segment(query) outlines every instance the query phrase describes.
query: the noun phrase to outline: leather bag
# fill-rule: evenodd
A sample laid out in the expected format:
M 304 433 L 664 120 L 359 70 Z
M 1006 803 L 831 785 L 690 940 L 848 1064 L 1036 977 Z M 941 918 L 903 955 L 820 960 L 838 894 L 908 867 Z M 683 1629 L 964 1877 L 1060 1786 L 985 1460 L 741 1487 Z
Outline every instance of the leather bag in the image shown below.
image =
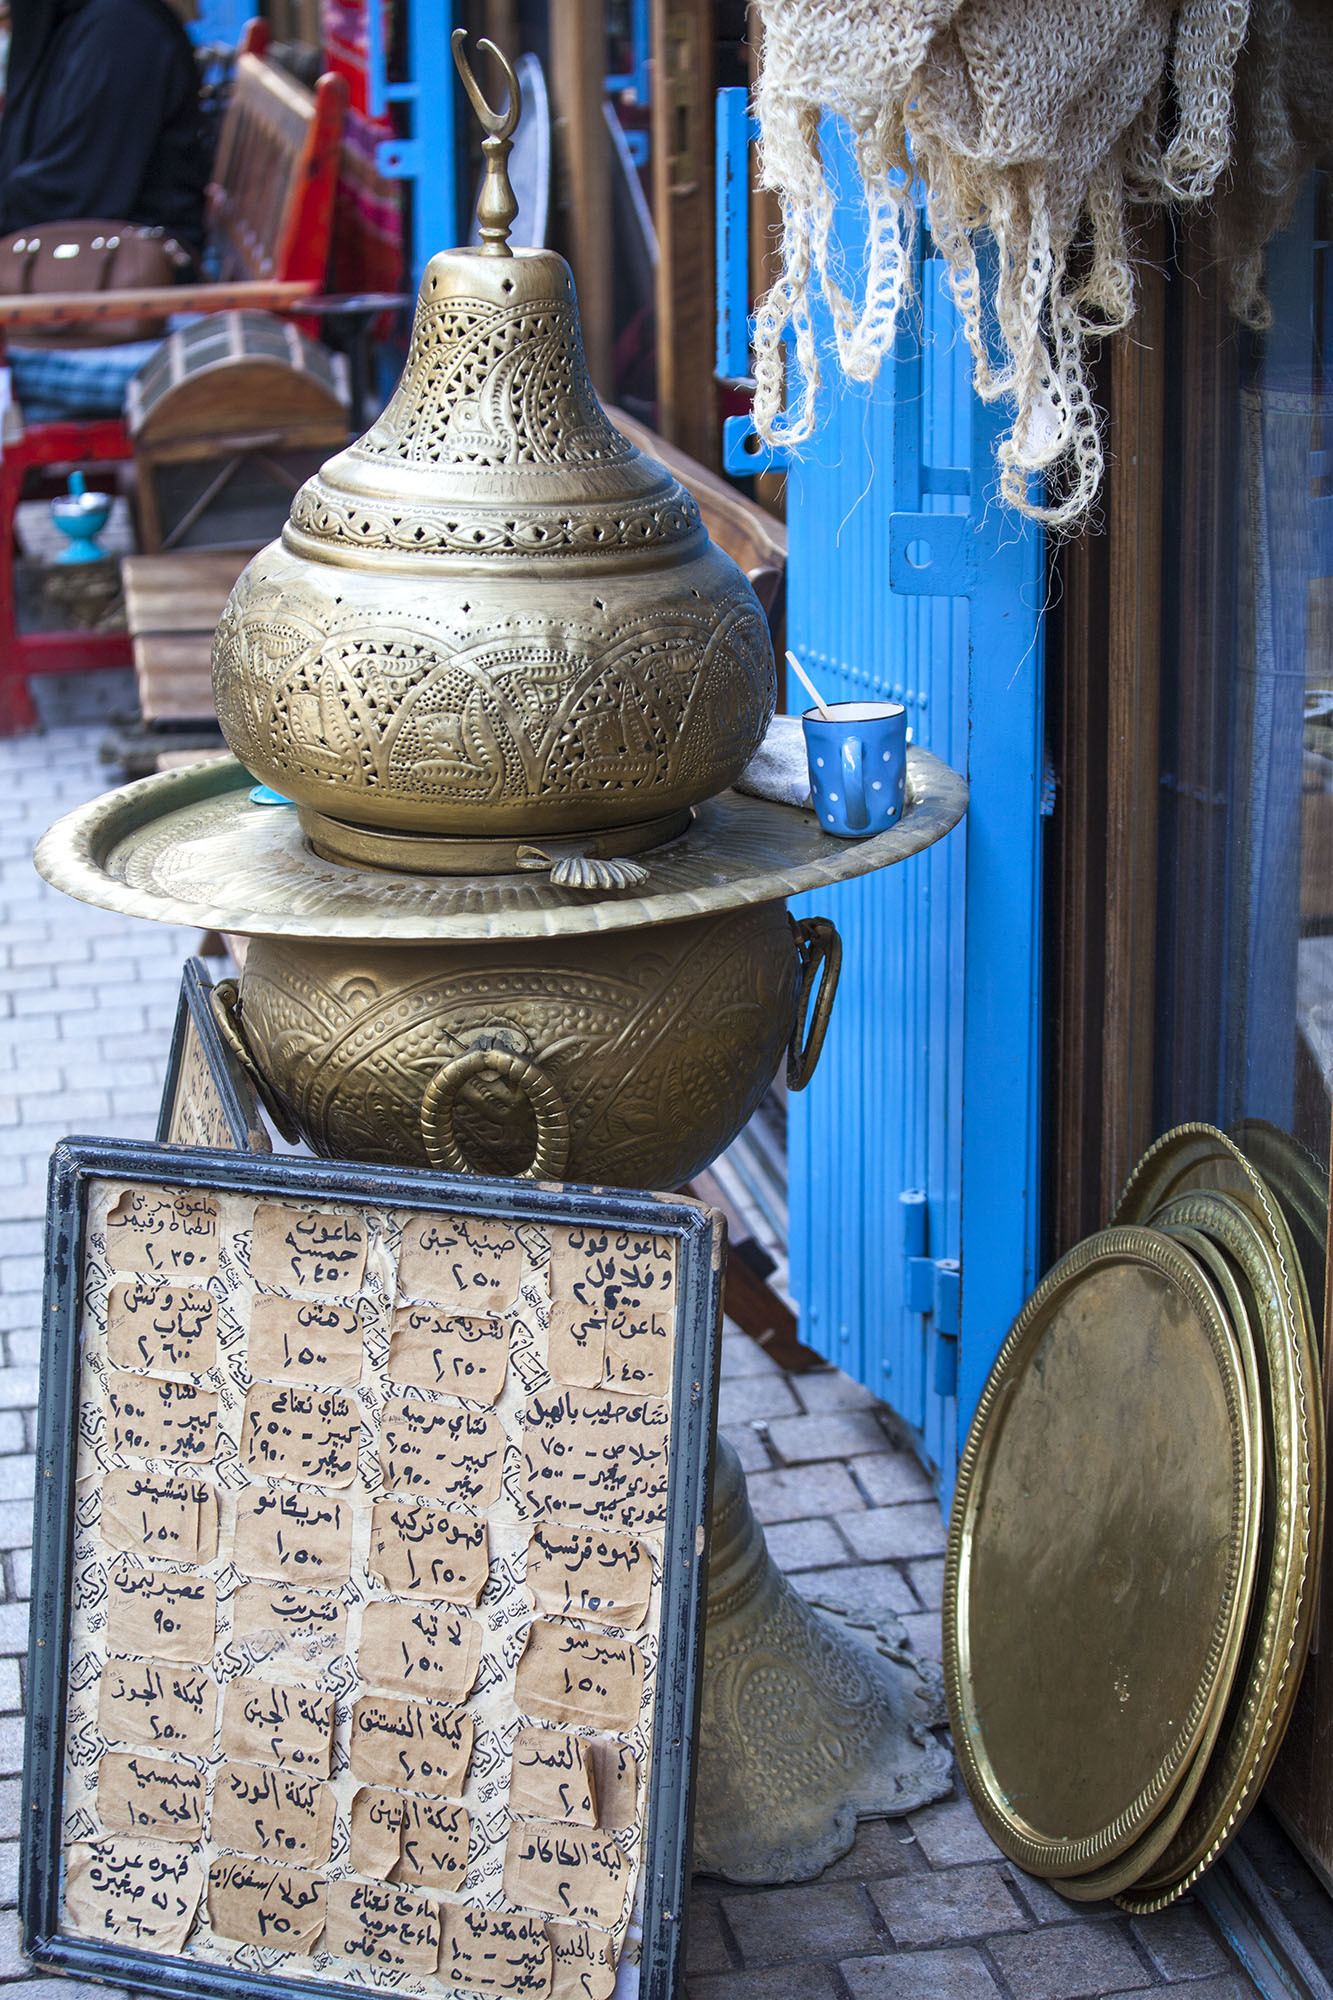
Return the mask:
M 109 220 L 91 219 L 34 226 L 0 239 L 0 295 L 34 296 L 49 293 L 88 293 L 174 285 L 189 273 L 193 261 L 188 252 L 160 227 L 147 227 Z M 104 346 L 160 337 L 166 332 L 165 320 L 110 320 L 89 326 L 25 325 L 15 333 L 17 344 L 28 346 Z

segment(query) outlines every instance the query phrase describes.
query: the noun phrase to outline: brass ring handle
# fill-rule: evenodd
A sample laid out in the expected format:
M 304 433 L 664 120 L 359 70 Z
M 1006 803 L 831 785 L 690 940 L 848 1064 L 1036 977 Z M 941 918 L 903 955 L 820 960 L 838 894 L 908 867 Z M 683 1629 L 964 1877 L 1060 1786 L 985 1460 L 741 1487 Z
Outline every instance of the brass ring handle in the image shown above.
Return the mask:
M 432 1079 L 424 1091 L 420 1114 L 420 1128 L 431 1167 L 459 1174 L 476 1173 L 459 1147 L 454 1129 L 454 1105 L 469 1079 L 487 1070 L 506 1078 L 526 1095 L 536 1120 L 537 1136 L 533 1161 L 516 1177 L 558 1181 L 568 1158 L 570 1131 L 568 1114 L 557 1088 L 538 1065 L 501 1048 L 475 1049 L 448 1062 Z
M 229 978 L 213 984 L 209 997 L 212 1015 L 225 1044 L 250 1081 L 263 1107 L 277 1130 L 288 1143 L 298 1144 L 302 1136 L 286 1109 L 270 1087 L 251 1051 L 241 1022 L 239 988 L 236 980 Z
M 787 1084 L 790 1090 L 803 1090 L 812 1078 L 821 1053 L 838 984 L 842 952 L 841 939 L 834 923 L 822 917 L 791 921 L 800 965 L 794 1023 L 788 1051 Z

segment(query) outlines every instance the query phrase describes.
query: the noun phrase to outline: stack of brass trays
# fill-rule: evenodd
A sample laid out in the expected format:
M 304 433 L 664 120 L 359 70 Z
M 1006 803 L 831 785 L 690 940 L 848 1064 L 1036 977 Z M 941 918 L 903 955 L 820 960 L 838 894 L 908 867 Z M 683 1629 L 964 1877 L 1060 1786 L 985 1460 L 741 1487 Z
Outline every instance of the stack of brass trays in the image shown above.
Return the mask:
M 980 1817 L 1004 1853 L 1075 1900 L 1114 1898 L 1136 1914 L 1162 1908 L 1183 1894 L 1230 1843 L 1254 1804 L 1282 1740 L 1308 1651 L 1322 1529 L 1324 1430 L 1313 1298 L 1322 1312 L 1328 1177 L 1277 1128 L 1252 1122 L 1230 1139 L 1209 1125 L 1182 1126 L 1156 1143 L 1133 1172 L 1111 1227 L 1079 1245 L 1048 1274 L 1008 1333 L 977 1410 L 959 1472 L 949 1538 L 944 1607 L 945 1677 L 957 1756 Z

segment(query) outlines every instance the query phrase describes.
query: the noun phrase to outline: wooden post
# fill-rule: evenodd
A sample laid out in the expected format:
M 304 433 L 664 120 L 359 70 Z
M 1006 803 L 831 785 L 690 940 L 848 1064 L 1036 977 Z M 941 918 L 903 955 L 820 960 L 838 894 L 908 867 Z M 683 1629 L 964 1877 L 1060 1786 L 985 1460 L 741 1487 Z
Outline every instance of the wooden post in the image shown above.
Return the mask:
M 567 249 L 578 289 L 585 351 L 593 382 L 607 398 L 614 394 L 612 374 L 613 328 L 611 270 L 611 214 L 607 134 L 603 106 L 605 31 L 602 0 L 561 0 L 550 16 L 554 141 Z
M 652 15 L 653 91 L 651 124 L 653 212 L 659 247 L 656 294 L 658 430 L 698 461 L 715 468 L 719 462 L 719 439 L 714 388 L 715 300 L 714 245 L 713 51 L 714 11 L 712 0 L 654 0 Z

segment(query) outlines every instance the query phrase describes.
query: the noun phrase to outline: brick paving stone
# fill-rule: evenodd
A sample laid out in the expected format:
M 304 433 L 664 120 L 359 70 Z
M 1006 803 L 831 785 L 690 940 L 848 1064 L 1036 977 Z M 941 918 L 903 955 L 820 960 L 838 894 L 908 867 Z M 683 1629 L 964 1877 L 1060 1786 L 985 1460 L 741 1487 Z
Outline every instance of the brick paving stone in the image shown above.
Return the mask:
M 781 1375 L 780 1366 L 758 1341 L 743 1332 L 726 1330 L 723 1338 L 721 1362 L 721 1375 L 723 1380 Z
M 0 1660 L 0 1714 L 19 1711 L 21 1705 L 21 1684 L 18 1661 L 12 1658 Z
M 1154 1984 L 1151 1974 L 1139 1960 L 1127 1935 L 1118 1925 L 1076 1923 L 991 1940 L 988 1948 L 1003 1977 L 1023 2000 L 1083 2000 L 1083 1996 L 1098 1996 L 1131 1991 Z
M 878 1399 L 873 1392 L 838 1369 L 833 1368 L 825 1370 L 811 1370 L 794 1377 L 793 1382 L 799 1401 L 810 1414 L 822 1414 L 835 1411 L 878 1407 Z
M 772 1464 L 772 1459 L 762 1433 L 751 1426 L 733 1425 L 719 1426 L 719 1433 L 734 1449 L 742 1467 L 748 1473 L 768 1470 Z
M 854 2000 L 997 2000 L 1000 1990 L 979 1954 L 973 1949 L 945 1949 L 926 1952 L 899 1953 L 891 1957 L 845 1961 L 839 1968 Z M 798 2000 L 794 1992 L 787 2000 Z M 1021 2000 L 1032 2000 L 1025 1993 Z
M 858 1880 L 870 1883 L 920 1872 L 924 1867 L 918 1843 L 904 1820 L 875 1819 L 859 1821 L 853 1847 L 846 1855 L 826 1869 L 819 1879 L 823 1883 L 838 1880 Z
M 721 1907 L 747 1967 L 813 1959 L 827 1962 L 882 1945 L 883 1933 L 870 1900 L 858 1883 L 787 1887 L 781 1896 L 759 1895 L 726 1897 Z
M 29 1610 L 27 1604 L 2 1604 L 0 1608 L 0 1655 L 26 1655 L 28 1642 Z
M 1148 1917 L 1131 1920 L 1131 1928 L 1161 1974 L 1169 1981 L 1194 1981 L 1206 1976 L 1227 1972 L 1227 1958 L 1203 1913 L 1192 1903 L 1182 1903 Z
M 785 1522 L 771 1526 L 765 1530 L 769 1553 L 783 1570 L 808 1569 L 847 1564 L 850 1560 L 848 1548 L 829 1519 L 818 1517 L 809 1520 Z
M 831 1972 L 823 1965 L 806 1963 L 773 1970 L 734 1972 L 689 1979 L 685 2000 L 832 2000 L 835 1992 Z
M 19 1855 L 19 1840 L 0 1840 L 0 1909 L 16 1907 L 18 1895 Z
M 940 1557 L 913 1561 L 908 1563 L 908 1576 L 924 1608 L 935 1611 L 941 1608 L 943 1601 L 944 1575 L 944 1559 Z
M 848 1469 L 872 1506 L 881 1507 L 913 1501 L 923 1501 L 933 1498 L 929 1478 L 916 1460 L 908 1452 L 894 1449 L 887 1453 L 852 1460 Z
M 6 1558 L 12 1585 L 12 1595 L 17 1601 L 26 1602 L 31 1598 L 32 1550 L 26 1548 L 13 1551 Z
M 1116 1917 L 1118 1913 L 1113 1903 L 1081 1903 L 1062 1897 L 1051 1884 L 1029 1874 L 1011 1863 L 1007 1871 L 1011 1885 L 1039 1924 L 1065 1923 L 1074 1920 L 1091 1921 Z
M 1233 1973 L 1208 1978 L 1179 1987 L 1173 2000 L 1255 2000 L 1256 1990 L 1244 1975 Z M 1126 1991 L 1132 1991 L 1138 2000 L 1145 1988 L 1122 1989 L 1122 1993 L 1104 1996 L 1104 2000 L 1125 2000 Z M 1160 1997 L 1172 1990 L 1158 1987 L 1150 1989 Z
M 908 1640 L 913 1650 L 921 1659 L 938 1663 L 942 1662 L 943 1650 L 943 1633 L 939 1611 L 923 1611 L 903 1615 L 902 1622 Z
M 0 1550 L 29 1546 L 32 1540 L 33 1508 L 31 1497 L 26 1500 L 14 1500 L 0 1503 Z
M 0 1717 L 0 1774 L 7 1776 L 21 1774 L 23 1763 L 24 1735 L 24 1723 L 21 1717 Z
M 0 1981 L 8 1981 L 20 1978 L 31 1972 L 31 1963 L 21 1949 L 17 1913 L 13 1911 L 0 1916 Z
M 0 1458 L 0 1502 L 6 1501 L 31 1500 L 35 1488 L 36 1472 L 36 1457 L 24 1454 Z
M 781 1459 L 791 1465 L 827 1459 L 841 1459 L 878 1450 L 886 1452 L 891 1449 L 887 1435 L 875 1415 L 868 1411 L 852 1411 L 821 1416 L 807 1416 L 779 1420 L 769 1425 L 770 1438 Z
M 21 1413 L 12 1409 L 0 1410 L 0 1454 L 7 1455 L 23 1450 L 24 1427 Z
M 790 1581 L 803 1594 L 834 1605 L 852 1615 L 876 1616 L 886 1612 L 897 1614 L 915 1610 L 916 1600 L 905 1578 L 891 1564 L 855 1565 L 833 1571 L 790 1574 Z
M 732 1970 L 733 1961 L 725 1938 L 720 1911 L 714 1904 L 692 1896 L 689 1912 L 686 1939 L 686 1976 Z
M 722 1382 L 719 1387 L 717 1412 L 719 1424 L 728 1425 L 787 1417 L 799 1407 L 785 1377 L 784 1376 L 746 1378 Z
M 21 1779 L 17 1776 L 0 1777 L 0 1839 L 9 1839 L 17 1836 L 20 1830 L 21 1812 Z
M 806 1518 L 816 1514 L 835 1515 L 850 1511 L 859 1504 L 859 1496 L 847 1469 L 840 1464 L 817 1464 L 758 1473 L 748 1480 L 749 1499 L 757 1519 L 766 1524 Z
M 1030 1921 L 1013 1896 L 1001 1871 L 992 1865 L 972 1865 L 872 1884 L 869 1891 L 896 1944 L 914 1946 L 983 1939 L 993 1934 L 1025 1928 Z
M 928 1556 L 943 1550 L 946 1534 L 945 1525 L 936 1502 L 930 1501 L 867 1510 L 847 1515 L 840 1524 L 857 1554 L 864 1560 Z
M 968 1798 L 959 1785 L 954 1797 L 926 1808 L 911 1816 L 910 1824 L 930 1865 L 938 1869 L 964 1863 L 997 1860 L 1001 1853 L 980 1824 Z

